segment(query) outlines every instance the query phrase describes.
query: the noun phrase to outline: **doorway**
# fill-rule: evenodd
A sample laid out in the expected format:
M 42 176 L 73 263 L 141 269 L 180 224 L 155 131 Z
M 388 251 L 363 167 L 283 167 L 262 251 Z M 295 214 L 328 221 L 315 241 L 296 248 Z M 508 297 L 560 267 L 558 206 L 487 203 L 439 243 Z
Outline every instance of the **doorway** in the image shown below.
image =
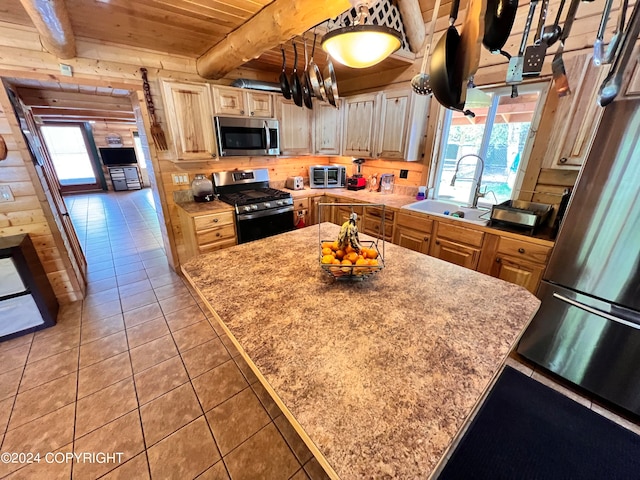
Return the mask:
M 102 190 L 101 184 L 96 166 L 96 161 L 90 153 L 87 135 L 81 125 L 75 124 L 54 125 L 46 124 L 40 127 L 45 143 L 50 155 L 62 193 L 96 190 Z

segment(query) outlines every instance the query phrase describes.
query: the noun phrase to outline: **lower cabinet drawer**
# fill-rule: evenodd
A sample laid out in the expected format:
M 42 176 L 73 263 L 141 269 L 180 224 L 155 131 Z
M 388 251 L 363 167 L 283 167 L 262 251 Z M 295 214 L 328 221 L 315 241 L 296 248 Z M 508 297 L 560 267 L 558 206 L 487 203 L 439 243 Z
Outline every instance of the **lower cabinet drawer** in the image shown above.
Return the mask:
M 216 227 L 233 224 L 235 218 L 233 212 L 222 212 L 218 213 L 194 217 L 194 222 L 195 230 L 199 232 L 199 231 L 209 229 Z
M 235 229 L 233 224 L 229 224 L 219 228 L 212 229 L 208 231 L 200 231 L 196 233 L 197 241 L 198 245 L 201 246 L 212 243 L 226 240 L 231 239 L 235 242 Z
M 455 242 L 477 247 L 481 247 L 484 236 L 484 232 L 464 227 L 443 222 L 438 222 L 437 236 L 441 238 L 445 238 Z
M 516 259 L 520 259 L 540 263 L 546 263 L 552 249 L 551 247 L 547 246 L 528 243 L 505 237 L 501 237 L 499 243 L 497 251 L 502 254 L 508 255 Z
M 228 239 L 225 240 L 198 246 L 199 253 L 205 253 L 225 248 L 230 247 L 236 245 L 236 238 Z

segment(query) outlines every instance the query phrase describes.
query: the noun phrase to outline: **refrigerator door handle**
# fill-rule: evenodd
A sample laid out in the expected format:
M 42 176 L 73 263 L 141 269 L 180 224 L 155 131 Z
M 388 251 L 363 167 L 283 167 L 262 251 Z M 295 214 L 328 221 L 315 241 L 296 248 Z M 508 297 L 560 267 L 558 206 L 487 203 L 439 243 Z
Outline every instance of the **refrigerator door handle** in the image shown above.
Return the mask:
M 561 301 L 581 309 L 587 312 L 601 317 L 614 322 L 619 323 L 637 330 L 640 330 L 640 325 L 635 323 L 613 315 L 570 298 L 556 292 L 554 292 L 553 297 Z

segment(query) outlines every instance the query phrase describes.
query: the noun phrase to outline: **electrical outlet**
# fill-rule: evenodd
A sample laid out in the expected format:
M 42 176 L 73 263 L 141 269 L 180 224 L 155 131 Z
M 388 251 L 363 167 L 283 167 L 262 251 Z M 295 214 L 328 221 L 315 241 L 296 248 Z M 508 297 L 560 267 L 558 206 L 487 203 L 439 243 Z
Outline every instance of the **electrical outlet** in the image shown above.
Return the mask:
M 408 177 L 408 170 L 406 169 L 401 169 L 400 172 L 400 178 L 405 179 L 409 178 Z
M 9 185 L 0 185 L 0 202 L 11 202 L 15 200 Z
M 72 77 L 73 75 L 73 70 L 71 66 L 71 65 L 64 64 L 60 63 L 59 65 L 60 67 L 60 71 L 63 76 L 67 76 Z
M 174 185 L 188 185 L 189 183 L 189 179 L 188 174 L 178 174 L 174 173 L 173 175 L 172 173 L 172 180 Z

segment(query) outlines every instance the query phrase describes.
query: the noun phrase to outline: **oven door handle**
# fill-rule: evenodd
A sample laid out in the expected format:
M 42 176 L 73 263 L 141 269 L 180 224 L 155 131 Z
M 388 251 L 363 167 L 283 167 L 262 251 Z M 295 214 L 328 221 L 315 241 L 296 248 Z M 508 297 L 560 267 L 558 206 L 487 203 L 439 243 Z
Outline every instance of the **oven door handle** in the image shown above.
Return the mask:
M 265 119 L 264 124 L 265 137 L 266 145 L 266 149 L 267 151 L 271 149 L 270 129 L 269 128 L 268 123 Z
M 253 213 L 243 213 L 237 215 L 238 221 L 250 220 L 252 219 L 289 212 L 292 212 L 294 209 L 293 204 L 288 206 L 283 207 L 276 209 L 264 210 Z

